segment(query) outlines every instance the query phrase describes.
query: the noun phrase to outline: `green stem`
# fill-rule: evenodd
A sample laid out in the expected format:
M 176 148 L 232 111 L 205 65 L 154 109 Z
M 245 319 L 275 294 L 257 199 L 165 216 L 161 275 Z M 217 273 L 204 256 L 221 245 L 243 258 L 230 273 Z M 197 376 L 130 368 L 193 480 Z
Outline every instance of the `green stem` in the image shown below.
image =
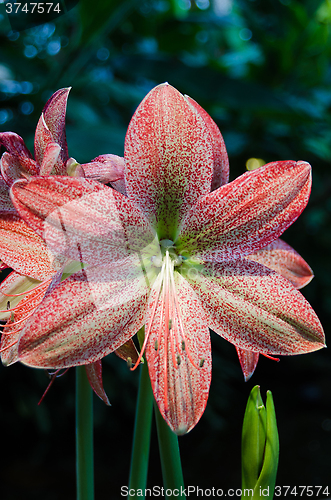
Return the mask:
M 138 498 L 136 494 L 137 489 L 145 490 L 147 481 L 150 441 L 153 401 L 153 395 L 150 382 L 147 364 L 146 361 L 141 367 L 140 381 L 137 401 L 136 414 L 131 461 L 129 484 L 129 488 L 133 494 L 127 496 L 131 499 Z M 139 496 L 140 499 L 145 497 Z
M 78 366 L 76 369 L 76 467 L 77 489 L 77 500 L 94 500 L 94 476 L 93 453 L 93 394 L 86 373 L 85 366 Z
M 160 413 L 156 403 L 154 403 L 157 430 L 161 463 L 164 489 L 170 491 L 166 498 L 171 499 L 179 499 L 177 498 L 185 499 L 186 497 L 184 493 L 184 482 L 177 435 L 172 431 L 165 421 Z

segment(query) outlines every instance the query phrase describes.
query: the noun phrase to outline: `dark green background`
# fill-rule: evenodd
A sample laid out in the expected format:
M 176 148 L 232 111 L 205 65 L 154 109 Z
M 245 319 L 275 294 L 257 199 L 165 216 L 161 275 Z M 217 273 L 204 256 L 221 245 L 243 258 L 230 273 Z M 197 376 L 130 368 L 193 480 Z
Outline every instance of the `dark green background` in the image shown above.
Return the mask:
M 253 156 L 268 161 L 288 159 L 309 161 L 313 167 L 313 188 L 309 205 L 301 217 L 284 235 L 284 239 L 298 250 L 315 271 L 315 278 L 303 292 L 317 312 L 324 326 L 328 341 L 331 304 L 330 265 L 331 169 L 331 42 L 331 5 L 329 1 L 299 0 L 200 0 L 140 0 L 80 0 L 79 5 L 57 20 L 20 32 L 13 32 L 6 16 L 4 5 L 0 3 L 0 128 L 20 133 L 31 149 L 35 127 L 44 104 L 51 94 L 60 87 L 71 86 L 67 116 L 67 136 L 70 155 L 83 163 L 104 152 L 122 155 L 126 127 L 137 105 L 154 85 L 167 81 L 199 102 L 213 117 L 222 131 L 229 153 L 232 179 L 244 172 L 246 160 Z M 244 383 L 234 347 L 213 334 L 213 378 L 207 410 L 197 427 L 180 441 L 186 485 L 205 487 L 240 488 L 240 437 L 242 420 L 248 395 L 253 385 L 259 384 L 264 398 L 267 388 L 273 391 L 280 434 L 280 460 L 277 485 L 319 485 L 331 487 L 331 361 L 328 349 L 309 355 L 281 359 L 279 363 L 262 358 L 251 381 Z M 66 500 L 75 499 L 74 390 L 74 369 L 57 380 L 41 405 L 37 404 L 48 382 L 46 373 L 17 365 L 0 369 L 1 387 L 0 417 L 2 436 L 0 487 L 3 500 L 29 499 Z M 111 354 L 104 362 L 104 384 L 112 404 L 109 409 L 95 397 L 95 442 L 96 500 L 120 498 L 120 486 L 127 484 L 138 373 L 130 373 L 124 363 Z M 152 442 L 149 486 L 162 484 L 155 431 Z

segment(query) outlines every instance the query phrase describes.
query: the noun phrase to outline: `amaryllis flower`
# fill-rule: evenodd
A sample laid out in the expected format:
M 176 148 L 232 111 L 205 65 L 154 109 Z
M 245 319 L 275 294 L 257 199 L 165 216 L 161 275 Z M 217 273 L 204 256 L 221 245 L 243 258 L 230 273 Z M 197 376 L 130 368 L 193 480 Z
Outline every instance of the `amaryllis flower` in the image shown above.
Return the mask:
M 249 258 L 274 241 L 300 215 L 308 200 L 311 184 L 311 167 L 305 162 L 286 161 L 270 163 L 227 184 L 223 166 L 216 154 L 218 133 L 205 113 L 196 104 L 165 83 L 152 90 L 138 107 L 129 125 L 125 143 L 125 196 L 113 189 L 88 179 L 54 177 L 34 178 L 29 181 L 17 181 L 12 187 L 12 197 L 19 214 L 46 242 L 51 252 L 81 263 L 81 270 L 65 278 L 48 294 L 22 331 L 18 346 L 19 360 L 33 367 L 62 368 L 97 361 L 130 339 L 144 325 L 145 336 L 140 356 L 145 352 L 154 395 L 162 415 L 176 433 L 181 434 L 190 431 L 200 418 L 206 406 L 211 378 L 211 352 L 209 328 L 240 349 L 269 356 L 307 353 L 324 347 L 323 330 L 315 313 L 301 294 L 290 282 L 275 271 Z M 212 191 L 216 182 L 223 185 Z
M 0 191 L 0 258 L 6 266 L 13 269 L 10 275 L 2 281 L 0 288 L 0 319 L 5 320 L 9 318 L 3 332 L 0 351 L 2 362 L 7 365 L 17 361 L 17 344 L 20 332 L 26 321 L 32 314 L 41 301 L 56 272 L 60 269 L 62 261 L 57 261 L 50 253 L 42 238 L 20 217 L 13 204 L 9 194 L 10 188 L 17 179 L 29 179 L 34 176 L 56 175 L 89 177 L 105 183 L 110 183 L 121 190 L 124 183 L 124 160 L 114 155 L 102 155 L 83 165 L 79 165 L 73 158 L 69 158 L 65 129 L 65 120 L 67 101 L 70 88 L 63 88 L 54 93 L 45 105 L 36 128 L 34 143 L 34 159 L 21 137 L 13 132 L 0 132 L 0 145 L 6 149 L 1 158 Z M 87 367 L 87 372 L 93 388 L 104 401 L 109 402 L 103 390 L 101 376 L 101 361 Z M 137 359 L 136 351 L 132 342 L 121 347 L 116 353 L 123 358 L 131 357 Z

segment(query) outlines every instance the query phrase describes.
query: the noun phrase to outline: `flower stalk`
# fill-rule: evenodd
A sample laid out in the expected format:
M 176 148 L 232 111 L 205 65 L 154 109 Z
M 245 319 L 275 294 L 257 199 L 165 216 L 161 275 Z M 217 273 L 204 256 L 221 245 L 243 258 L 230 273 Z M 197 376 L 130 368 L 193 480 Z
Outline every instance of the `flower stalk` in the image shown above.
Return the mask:
M 132 451 L 130 471 L 129 482 L 129 491 L 133 491 L 137 492 L 138 489 L 144 491 L 146 487 L 148 470 L 150 442 L 153 402 L 154 400 L 149 377 L 147 364 L 145 361 L 141 367 L 140 379 L 136 411 L 135 424 Z M 132 499 L 137 498 L 137 494 L 129 494 L 128 498 Z
M 76 369 L 76 470 L 77 492 L 77 500 L 94 500 L 94 466 L 93 443 L 93 393 L 86 374 L 85 366 L 78 366 Z
M 186 498 L 184 491 L 184 482 L 179 448 L 177 435 L 173 432 L 162 416 L 156 403 L 154 403 L 155 414 L 157 430 L 160 456 L 164 488 L 166 492 L 166 498 L 171 499 L 179 498 L 184 499 Z

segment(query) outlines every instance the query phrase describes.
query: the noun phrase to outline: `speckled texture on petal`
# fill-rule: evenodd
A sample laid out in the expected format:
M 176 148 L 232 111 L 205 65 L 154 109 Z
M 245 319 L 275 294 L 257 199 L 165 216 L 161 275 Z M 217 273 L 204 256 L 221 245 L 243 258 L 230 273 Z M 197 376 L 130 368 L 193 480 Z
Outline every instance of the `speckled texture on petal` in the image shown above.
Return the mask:
M 8 366 L 18 361 L 18 341 L 22 330 L 28 319 L 28 317 L 41 302 L 48 287 L 48 282 L 39 283 L 34 283 L 26 277 L 20 276 L 15 273 L 11 273 L 8 278 L 11 277 L 11 283 L 5 283 L 5 293 L 22 293 L 18 290 L 23 290 L 28 293 L 17 298 L 15 297 L 5 297 L 10 308 L 16 310 L 8 312 L 10 316 L 2 332 L 0 349 L 5 349 L 1 354 L 1 360 L 4 365 Z M 20 322 L 10 326 L 14 322 Z
M 175 272 L 174 277 L 176 292 L 172 289 L 166 289 L 158 295 L 161 274 L 156 280 L 150 295 L 145 330 L 145 335 L 149 334 L 146 350 L 146 354 L 153 392 L 161 413 L 174 432 L 178 434 L 182 434 L 190 431 L 202 416 L 207 402 L 211 377 L 211 357 L 210 336 L 206 323 L 205 315 L 198 298 L 188 283 L 179 273 Z M 177 295 L 178 307 L 175 307 L 175 292 Z
M 213 170 L 213 151 L 211 137 L 204 121 L 197 112 L 176 89 L 167 84 L 163 84 L 153 89 L 145 98 L 136 111 L 129 125 L 126 137 L 124 157 L 126 164 L 125 178 L 128 197 L 145 213 L 158 232 L 160 239 L 165 238 L 173 239 L 177 221 L 181 220 L 187 210 L 203 195 L 210 191 L 211 181 Z
M 62 368 L 95 362 L 121 346 L 131 338 L 143 325 L 147 303 L 148 287 L 144 275 L 130 264 L 127 268 L 121 264 L 116 270 L 113 265 L 107 274 L 102 268 L 94 272 L 95 280 L 93 284 L 87 279 L 85 271 L 73 274 L 65 280 L 47 296 L 31 318 L 23 331 L 19 346 L 20 361 L 29 366 L 51 368 Z
M 0 259 L 13 269 L 22 274 L 39 280 L 43 280 L 49 277 L 56 271 L 58 264 L 48 250 L 46 245 L 42 239 L 17 215 L 8 215 L 0 219 Z
M 103 386 L 102 373 L 102 361 L 100 360 L 93 363 L 86 365 L 86 371 L 89 382 L 92 388 L 99 398 L 105 402 L 109 407 L 110 403 Z
M 279 238 L 277 240 L 258 251 L 248 256 L 249 259 L 264 265 L 274 270 L 290 281 L 297 289 L 303 288 L 305 286 L 313 279 L 313 272 L 309 265 L 305 261 L 292 247 Z
M 53 94 L 47 102 L 44 108 L 36 128 L 34 145 L 35 157 L 38 164 L 41 165 L 42 163 L 46 148 L 49 143 L 54 142 L 60 145 L 61 151 L 54 167 L 54 174 L 59 175 L 66 175 L 66 163 L 69 157 L 68 152 L 65 129 L 65 120 L 67 100 L 70 88 L 65 88 L 59 90 Z
M 60 176 L 53 176 L 49 177 L 37 177 L 28 182 L 24 181 L 18 181 L 11 187 L 11 197 L 15 207 L 22 218 L 42 237 L 44 230 L 44 220 L 58 207 L 62 207 L 63 205 L 83 196 L 105 189 L 110 189 L 95 181 L 79 178 L 67 178 Z
M 3 145 L 8 152 L 9 153 L 16 156 L 22 156 L 28 158 L 33 158 L 30 152 L 26 146 L 23 139 L 17 134 L 13 132 L 2 132 L 0 135 L 0 145 Z
M 220 260 L 235 259 L 258 250 L 272 242 L 290 225 L 295 221 L 305 207 L 309 198 L 311 186 L 311 166 L 305 162 L 284 161 L 268 164 L 254 171 L 245 173 L 230 183 L 198 200 L 197 204 L 190 210 L 183 222 L 178 238 L 177 247 L 179 252 L 199 253 L 203 260 Z
M 124 158 L 111 154 L 104 154 L 106 155 L 101 155 L 95 158 L 88 163 L 81 165 L 87 178 L 90 178 L 106 184 L 110 183 L 112 187 L 124 195 L 126 195 L 126 189 L 124 175 L 125 165 Z
M 301 354 L 317 350 L 324 347 L 325 338 L 322 327 L 313 309 L 300 292 L 287 280 L 273 271 L 257 263 L 243 259 L 220 264 L 207 264 L 202 272 L 188 274 L 188 280 L 200 299 L 207 316 L 208 326 L 217 333 L 238 347 L 244 349 L 271 355 L 282 355 Z
M 211 191 L 212 191 L 229 182 L 229 161 L 224 141 L 221 132 L 216 124 L 209 115 L 198 103 L 188 96 L 185 96 L 189 103 L 191 105 L 196 109 L 205 122 L 211 135 L 214 155 L 214 164 L 212 181 L 211 186 Z
M 245 381 L 249 380 L 253 374 L 256 368 L 259 358 L 259 353 L 236 347 L 237 352 L 239 360 L 241 366 Z

